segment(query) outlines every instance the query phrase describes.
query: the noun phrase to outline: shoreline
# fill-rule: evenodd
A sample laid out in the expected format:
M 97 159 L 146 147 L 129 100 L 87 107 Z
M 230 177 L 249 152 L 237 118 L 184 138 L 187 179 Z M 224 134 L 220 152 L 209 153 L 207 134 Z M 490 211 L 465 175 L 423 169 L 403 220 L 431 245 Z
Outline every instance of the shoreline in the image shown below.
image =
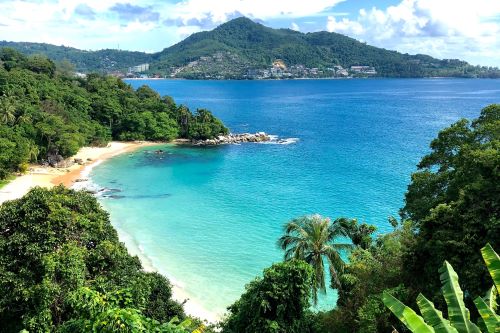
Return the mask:
M 142 249 L 140 244 L 128 233 L 121 228 L 118 223 L 111 221 L 113 226 L 118 233 L 120 241 L 124 243 L 130 255 L 136 256 L 138 257 L 145 272 L 155 272 L 160 274 L 168 279 L 172 287 L 172 298 L 178 302 L 181 303 L 186 314 L 203 320 L 210 324 L 214 324 L 222 319 L 223 315 L 212 312 L 206 309 L 192 298 L 177 281 L 177 279 L 168 274 L 168 266 L 165 270 L 161 270 L 156 267 L 152 261 Z
M 62 183 L 66 187 L 70 188 L 81 175 L 86 168 L 91 168 L 104 161 L 117 155 L 133 151 L 141 147 L 163 144 L 164 143 L 144 142 L 124 142 L 112 141 L 105 147 L 84 147 L 79 150 L 77 154 L 69 158 L 70 160 L 79 159 L 85 162 L 80 165 L 76 163 L 69 167 L 62 168 L 56 168 L 48 166 L 36 165 L 31 165 L 28 173 L 16 177 L 6 185 L 0 189 L 0 205 L 5 201 L 17 199 L 23 196 L 32 188 L 38 186 L 47 188 L 51 188 Z
M 76 163 L 69 167 L 54 168 L 49 166 L 31 165 L 28 173 L 23 175 L 17 176 L 10 182 L 0 189 L 0 205 L 6 201 L 17 199 L 22 197 L 32 188 L 38 186 L 47 188 L 51 188 L 61 184 L 65 186 L 76 190 L 85 189 L 86 182 L 76 182 L 77 179 L 87 178 L 92 169 L 107 160 L 119 155 L 132 152 L 142 147 L 161 145 L 168 144 L 168 142 L 124 142 L 112 141 L 105 147 L 82 147 L 77 154 L 69 158 L 70 160 L 79 159 L 85 162 L 81 164 Z M 199 304 L 177 283 L 175 278 L 171 278 L 168 274 L 162 273 L 156 268 L 148 257 L 141 250 L 139 245 L 135 243 L 133 237 L 119 227 L 119 223 L 112 223 L 119 236 L 120 241 L 124 243 L 128 251 L 132 255 L 136 255 L 140 260 L 144 271 L 149 272 L 157 272 L 168 278 L 172 286 L 172 298 L 181 303 L 186 302 L 182 305 L 186 314 L 197 317 L 210 323 L 214 323 L 221 319 L 220 316 L 205 309 Z M 187 140 L 177 139 L 170 143 L 178 145 L 190 144 Z

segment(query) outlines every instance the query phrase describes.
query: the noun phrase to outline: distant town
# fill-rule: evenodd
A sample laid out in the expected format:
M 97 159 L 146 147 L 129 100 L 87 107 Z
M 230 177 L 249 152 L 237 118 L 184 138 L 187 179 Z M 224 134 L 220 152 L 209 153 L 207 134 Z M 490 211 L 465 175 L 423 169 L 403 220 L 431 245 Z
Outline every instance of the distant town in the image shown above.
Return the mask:
M 245 68 L 241 66 L 239 72 L 219 70 L 215 73 L 212 67 L 213 63 L 218 61 L 222 62 L 222 59 L 215 55 L 212 57 L 200 57 L 199 60 L 193 61 L 184 66 L 178 67 L 171 67 L 169 73 L 165 74 L 156 73 L 150 67 L 149 63 L 140 64 L 128 68 L 128 71 L 114 71 L 110 73 L 113 76 L 124 78 L 171 78 L 169 79 L 182 78 L 211 79 L 219 80 L 228 79 L 267 80 L 268 79 L 289 79 L 312 78 L 341 78 L 368 77 L 377 75 L 376 67 L 361 65 L 344 68 L 343 66 L 337 65 L 330 67 L 307 67 L 301 64 L 288 66 L 280 59 L 274 61 L 271 67 L 265 68 Z

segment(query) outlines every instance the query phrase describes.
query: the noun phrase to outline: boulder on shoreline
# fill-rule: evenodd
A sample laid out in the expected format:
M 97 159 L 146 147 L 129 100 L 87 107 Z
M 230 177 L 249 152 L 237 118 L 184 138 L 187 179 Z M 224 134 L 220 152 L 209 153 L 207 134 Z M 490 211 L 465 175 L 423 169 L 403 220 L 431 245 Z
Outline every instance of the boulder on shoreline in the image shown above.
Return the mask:
M 264 132 L 258 132 L 253 134 L 252 133 L 234 134 L 233 133 L 226 135 L 222 135 L 217 137 L 213 139 L 199 140 L 192 140 L 191 142 L 193 145 L 200 146 L 221 145 L 224 144 L 235 144 L 247 142 L 252 142 L 254 143 L 270 141 L 272 137 Z

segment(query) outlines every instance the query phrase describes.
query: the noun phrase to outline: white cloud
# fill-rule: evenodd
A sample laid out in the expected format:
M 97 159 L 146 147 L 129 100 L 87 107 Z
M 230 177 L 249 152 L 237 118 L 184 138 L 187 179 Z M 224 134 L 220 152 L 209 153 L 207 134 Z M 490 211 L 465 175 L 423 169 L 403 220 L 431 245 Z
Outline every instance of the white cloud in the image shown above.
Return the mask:
M 472 62 L 500 66 L 500 41 L 497 37 L 500 33 L 500 23 L 497 19 L 500 15 L 500 1 L 494 0 L 476 0 L 472 3 L 461 0 L 402 0 L 398 5 L 382 10 L 375 7 L 360 10 L 357 19 L 353 20 L 345 18 L 338 20 L 332 16 L 328 17 L 327 24 L 327 30 L 341 33 L 364 40 L 371 44 L 410 53 L 426 53 L 443 58 L 464 58 Z
M 215 24 L 225 22 L 236 14 L 265 20 L 278 17 L 301 17 L 314 15 L 334 6 L 345 0 L 311 0 L 307 1 L 299 0 L 219 0 L 215 1 L 199 0 L 184 0 L 176 5 L 172 15 L 186 22 L 193 19 L 201 20 L 209 18 Z
M 295 31 L 300 31 L 300 29 L 299 25 L 294 22 L 292 22 L 290 26 L 291 29 Z

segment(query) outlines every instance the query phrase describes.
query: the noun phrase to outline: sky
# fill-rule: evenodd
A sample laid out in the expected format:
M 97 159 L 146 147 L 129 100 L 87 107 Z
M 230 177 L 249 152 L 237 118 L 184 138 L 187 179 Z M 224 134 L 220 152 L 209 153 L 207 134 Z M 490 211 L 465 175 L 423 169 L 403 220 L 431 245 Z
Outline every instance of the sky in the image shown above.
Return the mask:
M 475 65 L 500 66 L 500 0 L 375 0 L 371 1 L 361 0 L 134 0 L 0 0 L 0 40 L 42 42 L 91 50 L 107 48 L 153 52 L 159 51 L 180 41 L 195 32 L 210 30 L 223 23 L 240 16 L 246 16 L 267 26 L 275 28 L 287 28 L 304 32 L 327 31 L 341 33 L 372 45 L 411 54 L 424 53 L 440 58 L 463 59 Z

